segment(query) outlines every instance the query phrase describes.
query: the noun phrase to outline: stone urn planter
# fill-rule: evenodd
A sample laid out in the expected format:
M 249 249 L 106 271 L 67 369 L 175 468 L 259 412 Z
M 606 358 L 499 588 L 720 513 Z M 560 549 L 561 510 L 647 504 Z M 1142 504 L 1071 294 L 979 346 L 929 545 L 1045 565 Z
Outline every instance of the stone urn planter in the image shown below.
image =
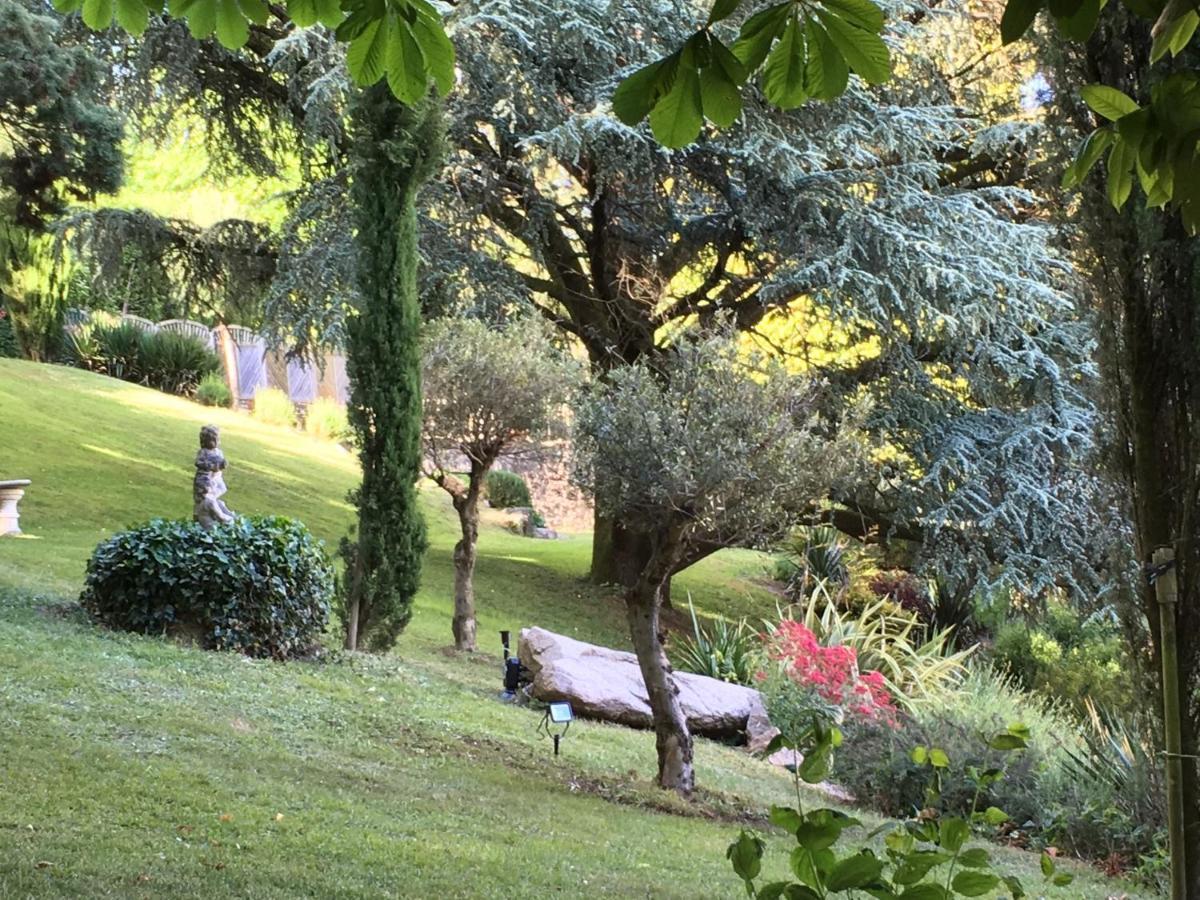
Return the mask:
M 24 489 L 32 482 L 27 479 L 17 479 L 15 480 L 0 480 L 0 535 L 13 534 L 20 534 L 18 504 L 20 500 L 24 495 Z

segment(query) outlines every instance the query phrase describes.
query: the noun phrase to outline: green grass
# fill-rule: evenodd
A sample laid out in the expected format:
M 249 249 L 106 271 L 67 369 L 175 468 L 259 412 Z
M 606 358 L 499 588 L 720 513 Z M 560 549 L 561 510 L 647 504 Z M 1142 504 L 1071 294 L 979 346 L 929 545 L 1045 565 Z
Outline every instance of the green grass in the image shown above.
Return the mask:
M 468 656 L 448 650 L 454 520 L 440 495 L 424 492 L 432 543 L 413 622 L 393 655 L 286 664 L 250 660 L 97 629 L 71 609 L 91 547 L 105 535 L 153 516 L 189 516 L 191 465 L 199 425 L 211 420 L 222 427 L 231 507 L 243 513 L 283 513 L 301 518 L 324 540 L 335 542 L 353 518 L 344 496 L 355 480 L 355 461 L 335 445 L 83 372 L 0 360 L 0 478 L 31 477 L 34 482 L 21 506 L 25 536 L 0 543 L 0 897 L 531 897 L 536 896 L 741 897 L 723 852 L 743 821 L 759 822 L 768 804 L 788 801 L 792 786 L 787 776 L 738 750 L 701 740 L 696 750 L 700 800 L 689 805 L 653 788 L 653 735 L 595 723 L 573 724 L 557 760 L 535 732 L 536 713 L 496 702 L 500 666 L 495 631 L 535 624 L 603 643 L 628 646 L 621 607 L 611 592 L 584 584 L 588 537 L 536 542 L 485 527 L 477 574 L 482 652 Z M 676 594 L 710 613 L 766 615 L 775 601 L 750 583 L 764 564 L 755 553 L 723 553 L 681 577 Z M 1136 893 L 1080 867 L 1076 884 L 1045 896 L 1091 898 Z M 1036 857 L 1002 850 L 1002 859 L 1035 886 Z M 772 871 L 781 876 L 788 844 L 772 836 Z

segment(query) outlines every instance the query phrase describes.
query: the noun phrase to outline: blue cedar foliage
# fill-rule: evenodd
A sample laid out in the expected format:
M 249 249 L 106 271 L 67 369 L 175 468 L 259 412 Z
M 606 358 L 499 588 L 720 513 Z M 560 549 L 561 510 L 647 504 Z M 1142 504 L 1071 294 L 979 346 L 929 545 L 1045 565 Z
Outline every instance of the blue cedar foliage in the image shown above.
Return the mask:
M 618 80 L 685 41 L 694 8 L 681 0 L 652 4 L 574 0 L 549 8 L 532 0 L 475 0 L 460 6 L 455 27 L 462 86 L 448 99 L 452 160 L 435 204 L 435 220 L 457 224 L 443 232 L 431 262 L 484 276 L 491 292 L 527 293 L 548 317 L 583 341 L 594 365 L 602 370 L 652 353 L 684 322 L 708 328 L 724 316 L 745 332 L 758 327 L 768 312 L 804 297 L 855 341 L 877 341 L 878 357 L 813 371 L 826 382 L 824 412 L 835 421 L 858 399 L 874 401 L 866 427 L 889 458 L 833 497 L 888 529 L 898 522 L 923 535 L 923 561 L 964 581 L 992 572 L 1035 584 L 1086 573 L 1093 486 L 1080 465 L 1090 451 L 1094 412 L 1084 390 L 1092 378 L 1089 334 L 1070 296 L 1071 272 L 1055 252 L 1053 231 L 1025 214 L 1039 199 L 988 169 L 989 157 L 1019 154 L 1027 127 L 1018 122 L 979 122 L 960 113 L 965 104 L 946 75 L 947 34 L 965 13 L 953 9 L 908 23 L 905 3 L 888 3 L 888 41 L 903 78 L 873 89 L 853 76 L 843 97 L 782 112 L 751 91 L 738 122 L 679 153 L 662 149 L 644 125 L 631 127 L 615 116 L 609 99 Z M 975 177 L 949 166 L 948 157 L 984 163 Z

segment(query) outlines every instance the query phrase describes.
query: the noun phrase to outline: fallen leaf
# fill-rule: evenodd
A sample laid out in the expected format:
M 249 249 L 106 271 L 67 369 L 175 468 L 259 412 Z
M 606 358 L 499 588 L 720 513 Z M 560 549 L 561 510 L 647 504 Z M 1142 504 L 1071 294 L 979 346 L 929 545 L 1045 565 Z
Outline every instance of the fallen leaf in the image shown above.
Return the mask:
M 35 863 L 35 868 L 39 869 L 43 869 L 54 866 L 53 862 L 42 860 Z

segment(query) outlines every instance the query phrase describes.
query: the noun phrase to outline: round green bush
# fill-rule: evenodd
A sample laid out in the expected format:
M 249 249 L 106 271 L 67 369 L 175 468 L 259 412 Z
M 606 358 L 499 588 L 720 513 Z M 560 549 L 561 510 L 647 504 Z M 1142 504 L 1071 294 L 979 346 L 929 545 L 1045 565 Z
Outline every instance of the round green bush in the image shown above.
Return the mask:
M 322 546 L 302 523 L 282 517 L 240 518 L 207 531 L 195 523 L 156 519 L 137 529 L 119 533 L 98 545 L 89 561 L 81 604 L 96 620 L 113 628 L 149 634 L 177 634 L 194 636 L 208 649 L 235 650 L 251 656 L 285 659 L 310 652 L 327 624 L 334 587 L 334 571 Z
M 232 405 L 232 394 L 223 377 L 215 373 L 210 373 L 201 380 L 195 391 L 195 399 L 203 405 L 208 406 L 228 407 Z
M 532 503 L 528 485 L 522 477 L 515 473 L 503 470 L 494 470 L 488 474 L 486 482 L 486 491 L 488 499 L 491 505 L 496 508 L 530 507 Z

